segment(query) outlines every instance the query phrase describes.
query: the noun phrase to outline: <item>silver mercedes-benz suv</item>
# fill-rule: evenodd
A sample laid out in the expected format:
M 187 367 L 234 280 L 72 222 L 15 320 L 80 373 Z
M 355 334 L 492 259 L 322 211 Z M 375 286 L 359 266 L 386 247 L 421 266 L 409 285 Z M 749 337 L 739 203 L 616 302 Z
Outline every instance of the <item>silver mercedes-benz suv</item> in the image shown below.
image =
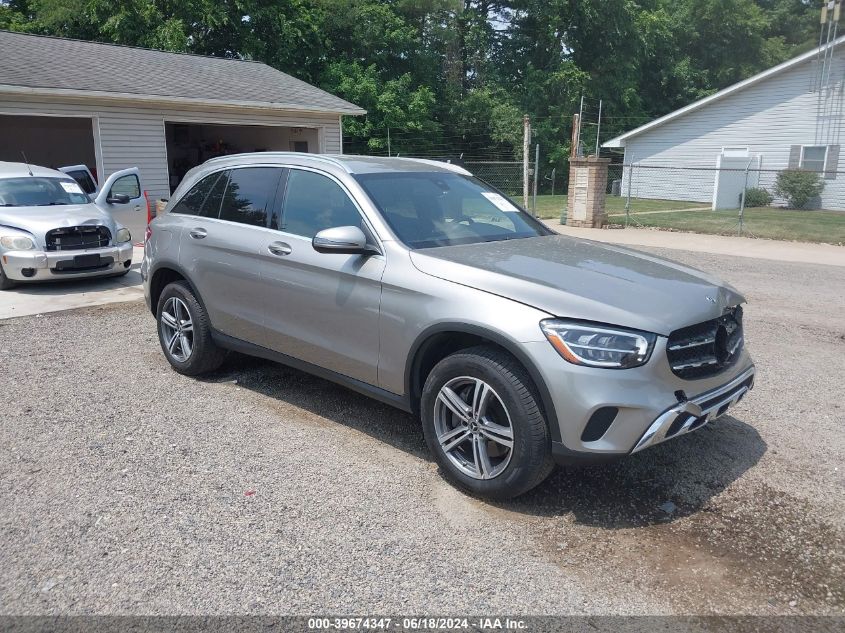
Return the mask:
M 555 234 L 498 191 L 457 166 L 422 160 L 259 152 L 218 158 L 189 171 L 162 215 L 150 224 L 142 269 L 146 299 L 155 317 L 162 350 L 175 371 L 192 376 L 218 368 L 228 349 L 281 362 L 337 382 L 419 416 L 428 445 L 445 475 L 454 483 L 480 496 L 506 499 L 531 489 L 547 476 L 554 464 L 623 456 L 700 428 L 724 413 L 753 386 L 755 368 L 743 345 L 742 296 L 726 283 L 685 266 L 639 252 Z

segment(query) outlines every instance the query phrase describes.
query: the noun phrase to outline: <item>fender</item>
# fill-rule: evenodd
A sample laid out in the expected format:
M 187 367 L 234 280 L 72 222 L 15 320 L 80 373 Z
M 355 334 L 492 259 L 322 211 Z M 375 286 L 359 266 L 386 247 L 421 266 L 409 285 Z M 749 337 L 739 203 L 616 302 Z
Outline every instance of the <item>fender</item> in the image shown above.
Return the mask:
M 147 279 L 144 283 L 151 289 L 153 279 L 156 273 L 161 269 L 170 269 L 182 276 L 189 285 L 192 291 L 199 302 L 205 308 L 205 303 L 201 295 L 195 286 L 191 281 L 189 276 L 183 267 L 176 262 L 169 260 L 158 262 L 157 261 L 155 267 L 147 271 Z M 150 309 L 155 317 L 156 306 L 152 304 L 152 298 L 150 293 Z
M 551 438 L 555 442 L 561 442 L 561 438 L 557 415 L 554 406 L 548 387 L 534 364 L 519 347 L 518 343 L 497 332 L 486 329 L 482 327 L 459 322 L 443 322 L 431 326 L 418 335 L 411 348 L 406 363 L 404 382 L 405 386 L 405 392 L 412 401 L 417 397 L 414 388 L 413 379 L 417 372 L 420 359 L 418 353 L 428 339 L 439 333 L 454 332 L 475 335 L 489 340 L 503 348 L 521 363 L 538 389 L 543 409 L 546 416 Z

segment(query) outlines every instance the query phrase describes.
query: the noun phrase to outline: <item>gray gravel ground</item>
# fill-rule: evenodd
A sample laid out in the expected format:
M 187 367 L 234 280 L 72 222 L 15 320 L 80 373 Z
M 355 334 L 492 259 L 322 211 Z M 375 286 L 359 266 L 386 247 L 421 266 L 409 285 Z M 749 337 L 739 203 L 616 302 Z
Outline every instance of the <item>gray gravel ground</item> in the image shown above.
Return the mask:
M 408 416 L 314 377 L 270 363 L 237 357 L 205 381 L 172 373 L 158 350 L 153 321 L 141 303 L 121 304 L 0 322 L 4 411 L 0 428 L 0 613 L 232 614 L 237 613 L 606 613 L 845 614 L 843 416 L 845 365 L 845 269 L 665 251 L 665 255 L 718 273 L 748 294 L 747 337 L 760 371 L 757 388 L 727 417 L 711 426 L 615 464 L 558 471 L 540 488 L 513 502 L 488 505 L 449 488 L 428 458 L 418 425 Z M 670 514 L 658 508 L 668 500 L 677 507 Z

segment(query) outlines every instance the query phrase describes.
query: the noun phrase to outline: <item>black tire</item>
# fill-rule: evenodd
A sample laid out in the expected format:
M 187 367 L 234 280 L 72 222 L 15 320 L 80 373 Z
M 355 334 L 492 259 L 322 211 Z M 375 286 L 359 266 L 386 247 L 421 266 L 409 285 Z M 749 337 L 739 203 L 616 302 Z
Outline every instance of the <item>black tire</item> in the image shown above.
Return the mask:
M 161 293 L 156 310 L 157 331 L 162 351 L 174 370 L 181 374 L 192 376 L 197 376 L 218 369 L 226 357 L 226 351 L 218 347 L 212 339 L 210 323 L 207 312 L 195 296 L 188 283 L 184 281 L 176 281 L 167 285 Z M 193 328 L 191 349 L 185 360 L 181 360 L 169 349 L 165 336 L 162 317 L 165 307 L 171 298 L 177 298 L 187 308 Z
M 497 500 L 513 498 L 526 492 L 541 483 L 553 470 L 549 430 L 540 405 L 537 390 L 524 368 L 514 357 L 502 350 L 491 346 L 480 346 L 461 351 L 445 358 L 436 365 L 427 377 L 421 398 L 421 415 L 425 439 L 444 475 L 454 485 L 477 496 Z M 492 388 L 509 415 L 513 436 L 513 444 L 509 462 L 501 473 L 489 479 L 477 479 L 462 472 L 449 458 L 438 440 L 435 424 L 435 405 L 441 389 L 449 382 L 460 377 L 479 378 Z
M 0 290 L 8 290 L 13 288 L 17 285 L 16 282 L 10 279 L 6 276 L 1 264 L 0 266 Z

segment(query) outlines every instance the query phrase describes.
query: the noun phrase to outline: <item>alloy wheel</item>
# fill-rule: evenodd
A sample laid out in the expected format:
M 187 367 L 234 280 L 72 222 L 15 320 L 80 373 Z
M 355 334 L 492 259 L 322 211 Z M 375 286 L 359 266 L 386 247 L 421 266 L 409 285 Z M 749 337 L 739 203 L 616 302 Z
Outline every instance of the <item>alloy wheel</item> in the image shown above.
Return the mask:
M 450 380 L 440 389 L 434 407 L 434 427 L 440 447 L 448 458 L 463 474 L 476 479 L 491 479 L 499 475 L 508 467 L 513 451 L 513 430 L 510 415 L 501 398 L 489 384 L 478 378 L 462 376 Z
M 160 325 L 163 341 L 171 357 L 178 362 L 186 362 L 191 356 L 193 345 L 193 325 L 191 315 L 185 302 L 177 297 L 170 297 L 164 304 L 160 317 Z

